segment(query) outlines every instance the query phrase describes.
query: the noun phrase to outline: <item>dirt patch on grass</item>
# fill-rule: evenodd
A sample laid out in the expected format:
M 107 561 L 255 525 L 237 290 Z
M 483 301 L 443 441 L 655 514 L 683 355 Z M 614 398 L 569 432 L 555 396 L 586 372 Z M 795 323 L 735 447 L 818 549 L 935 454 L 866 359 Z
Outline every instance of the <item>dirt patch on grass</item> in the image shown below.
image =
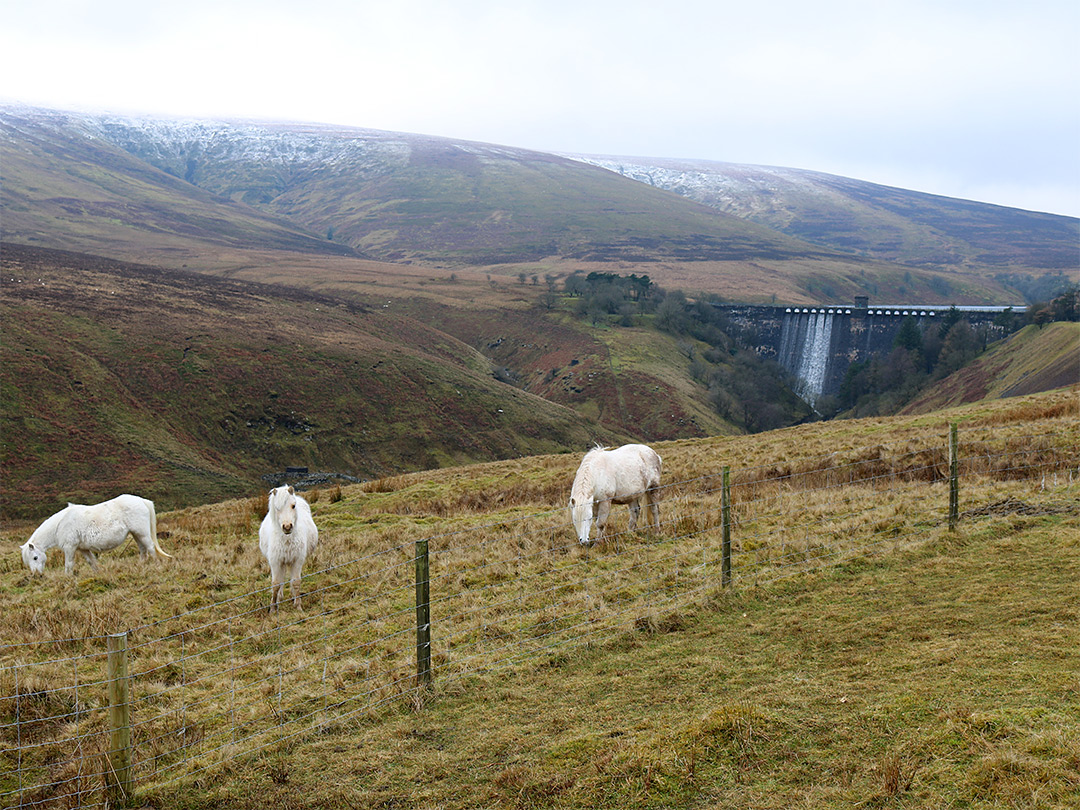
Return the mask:
M 1047 515 L 1076 514 L 1080 513 L 1080 501 L 1074 502 L 1043 504 L 1031 504 L 1017 498 L 1009 497 L 987 505 L 964 511 L 961 516 L 965 518 L 980 516 L 1000 516 L 1017 514 L 1034 516 Z

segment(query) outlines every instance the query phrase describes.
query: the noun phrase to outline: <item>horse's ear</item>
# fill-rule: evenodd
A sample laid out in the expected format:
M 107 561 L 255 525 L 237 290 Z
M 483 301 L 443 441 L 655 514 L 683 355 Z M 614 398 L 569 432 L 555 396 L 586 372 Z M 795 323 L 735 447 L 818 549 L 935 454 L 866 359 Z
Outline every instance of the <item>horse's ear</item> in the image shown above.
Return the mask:
M 28 541 L 26 545 L 28 549 L 36 549 L 36 548 L 32 542 L 33 541 Z
M 289 484 L 288 489 L 288 491 L 290 495 L 291 495 L 295 494 L 295 490 L 293 486 Z

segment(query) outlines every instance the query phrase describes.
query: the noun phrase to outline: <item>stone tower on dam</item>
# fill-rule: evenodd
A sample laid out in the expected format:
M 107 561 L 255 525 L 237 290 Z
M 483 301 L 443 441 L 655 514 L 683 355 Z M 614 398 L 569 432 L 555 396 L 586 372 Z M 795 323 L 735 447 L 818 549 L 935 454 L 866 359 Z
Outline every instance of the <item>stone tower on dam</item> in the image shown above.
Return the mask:
M 838 393 L 850 365 L 885 357 L 892 351 L 897 335 L 906 319 L 913 319 L 922 333 L 946 320 L 953 309 L 976 330 L 985 333 L 987 341 L 1005 337 L 1009 330 L 1001 321 L 1002 313 L 1018 309 L 1014 307 L 957 307 L 937 305 L 893 305 L 871 306 L 867 298 L 857 297 L 851 306 L 822 305 L 809 307 L 715 305 L 733 323 L 743 329 L 761 355 L 775 359 L 798 379 L 797 390 L 802 398 L 813 405 L 821 396 Z

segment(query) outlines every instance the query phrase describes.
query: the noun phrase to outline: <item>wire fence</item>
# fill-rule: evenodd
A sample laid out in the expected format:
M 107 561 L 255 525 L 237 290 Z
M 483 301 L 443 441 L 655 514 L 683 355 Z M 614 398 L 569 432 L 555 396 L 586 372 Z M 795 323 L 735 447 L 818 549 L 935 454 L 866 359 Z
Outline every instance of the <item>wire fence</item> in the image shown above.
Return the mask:
M 623 532 L 589 548 L 576 543 L 565 508 L 481 523 L 447 519 L 448 529 L 327 566 L 304 577 L 304 607 L 269 613 L 266 587 L 125 630 L 126 650 L 131 770 L 119 775 L 108 690 L 118 677 L 108 666 L 107 636 L 55 639 L 0 646 L 0 804 L 6 807 L 92 807 L 120 803 L 131 784 L 156 788 L 209 775 L 221 764 L 309 735 L 356 731 L 402 703 L 421 709 L 430 679 L 441 687 L 476 673 L 515 668 L 628 628 L 657 629 L 720 590 L 725 567 L 734 586 L 762 585 L 849 559 L 925 540 L 944 531 L 948 520 L 950 458 L 945 441 L 938 447 L 896 443 L 732 471 L 726 493 L 723 471 L 663 485 L 661 529 Z M 1007 509 L 1079 510 L 1080 426 L 1070 432 L 999 438 L 989 429 L 966 436 L 959 460 L 959 479 L 989 501 L 960 515 L 965 520 Z M 724 566 L 722 534 L 730 531 L 731 557 Z M 424 591 L 417 587 L 417 570 L 427 571 Z M 416 626 L 420 615 L 430 616 L 430 628 Z

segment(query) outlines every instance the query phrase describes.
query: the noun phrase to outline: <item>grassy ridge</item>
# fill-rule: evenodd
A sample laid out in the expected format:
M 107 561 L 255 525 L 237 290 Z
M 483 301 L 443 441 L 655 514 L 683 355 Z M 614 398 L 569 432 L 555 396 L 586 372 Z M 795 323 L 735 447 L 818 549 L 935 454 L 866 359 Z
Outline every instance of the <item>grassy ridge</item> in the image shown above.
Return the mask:
M 409 165 L 358 186 L 346 176 L 335 180 L 318 171 L 311 173 L 308 184 L 267 205 L 269 211 L 284 212 L 316 233 L 333 230 L 335 238 L 385 260 L 415 259 L 427 262 L 459 262 L 469 264 L 521 263 L 556 256 L 588 260 L 654 261 L 687 258 L 698 260 L 781 260 L 827 253 L 762 228 L 720 215 L 672 195 L 643 187 L 608 172 L 539 153 L 478 154 L 451 143 L 414 147 Z
M 353 254 L 347 247 L 314 237 L 295 224 L 218 197 L 163 172 L 104 141 L 87 137 L 81 130 L 8 116 L 0 120 L 0 131 L 6 136 L 3 144 L 4 182 L 0 192 L 4 210 L 3 238 L 62 249 L 74 249 L 100 255 L 119 255 L 138 260 L 140 251 L 149 250 L 168 256 L 199 245 L 201 250 L 239 247 L 301 251 L 324 255 Z
M 1077 218 L 944 197 L 801 169 L 745 165 L 709 161 L 585 156 L 581 159 L 675 192 L 716 209 L 818 245 L 911 266 L 949 268 L 990 274 L 1010 267 L 1037 274 L 1076 267 Z

